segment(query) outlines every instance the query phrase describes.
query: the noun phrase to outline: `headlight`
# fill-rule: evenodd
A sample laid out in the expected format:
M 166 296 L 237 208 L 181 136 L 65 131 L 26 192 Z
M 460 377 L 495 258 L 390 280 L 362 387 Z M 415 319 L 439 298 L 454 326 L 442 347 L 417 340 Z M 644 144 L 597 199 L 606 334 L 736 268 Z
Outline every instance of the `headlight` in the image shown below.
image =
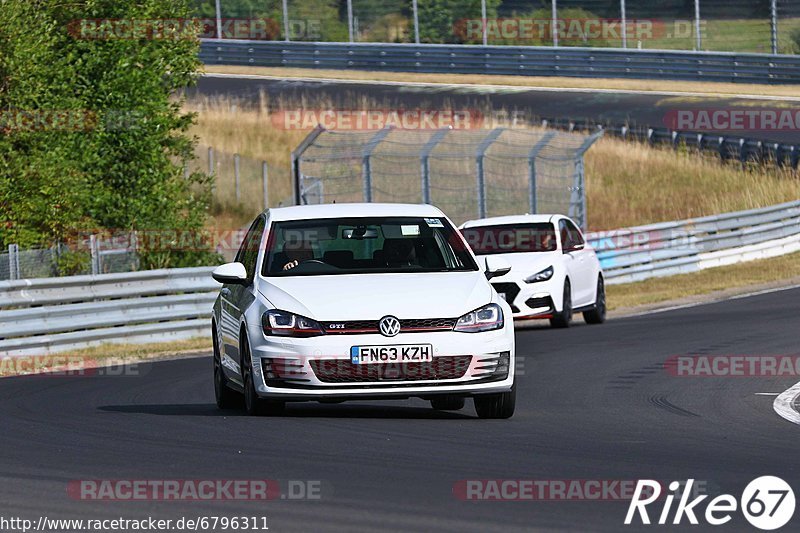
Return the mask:
M 554 271 L 553 267 L 551 265 L 545 269 L 535 274 L 524 279 L 525 282 L 530 284 L 531 283 L 546 281 L 552 278 Z
M 262 317 L 262 324 L 263 330 L 266 335 L 297 337 L 308 337 L 322 335 L 323 331 L 319 323 L 311 319 L 284 311 L 276 310 L 268 310 Z
M 459 318 L 453 330 L 463 332 L 480 332 L 501 329 L 504 324 L 504 319 L 502 310 L 498 304 L 490 304 L 486 306 L 466 314 Z

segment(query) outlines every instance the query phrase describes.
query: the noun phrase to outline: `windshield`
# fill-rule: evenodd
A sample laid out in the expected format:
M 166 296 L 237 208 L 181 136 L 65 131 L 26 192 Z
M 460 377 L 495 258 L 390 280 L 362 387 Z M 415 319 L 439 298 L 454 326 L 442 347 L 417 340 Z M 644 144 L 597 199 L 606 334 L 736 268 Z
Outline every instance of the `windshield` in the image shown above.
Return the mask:
M 374 217 L 370 218 L 335 219 L 276 222 L 271 227 L 262 273 L 267 276 L 328 275 L 334 274 L 475 271 L 479 269 L 456 230 L 443 218 L 397 217 Z
M 556 236 L 553 224 L 549 223 L 536 223 L 532 224 L 483 226 L 462 229 L 462 233 L 476 255 L 488 255 L 502 253 L 551 252 L 557 250 Z

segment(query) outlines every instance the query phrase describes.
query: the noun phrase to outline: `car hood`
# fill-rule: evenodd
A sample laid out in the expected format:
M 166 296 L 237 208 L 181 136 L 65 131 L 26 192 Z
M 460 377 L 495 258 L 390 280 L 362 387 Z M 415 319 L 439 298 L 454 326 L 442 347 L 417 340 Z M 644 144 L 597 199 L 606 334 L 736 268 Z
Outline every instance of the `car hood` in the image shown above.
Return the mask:
M 492 281 L 503 279 L 526 277 L 553 265 L 556 261 L 560 260 L 561 252 L 556 251 L 554 252 L 531 252 L 521 253 L 499 254 L 494 257 L 502 257 L 508 261 L 512 268 L 509 274 L 502 277 L 494 278 Z M 480 260 L 490 256 L 479 256 Z
M 303 315 L 316 320 L 328 321 L 369 320 L 391 315 L 401 318 L 456 318 L 491 301 L 493 292 L 482 272 L 471 272 L 333 275 L 262 278 L 258 289 L 276 308 Z

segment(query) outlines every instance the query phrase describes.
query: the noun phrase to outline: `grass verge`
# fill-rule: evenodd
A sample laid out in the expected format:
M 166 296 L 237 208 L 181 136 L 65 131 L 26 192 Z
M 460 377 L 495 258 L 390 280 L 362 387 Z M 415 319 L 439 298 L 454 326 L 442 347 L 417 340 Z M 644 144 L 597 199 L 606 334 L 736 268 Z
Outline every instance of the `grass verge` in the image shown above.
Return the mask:
M 0 377 L 5 377 L 52 372 L 62 372 L 69 375 L 80 375 L 80 371 L 104 366 L 130 364 L 155 360 L 160 360 L 212 351 L 210 338 L 193 338 L 185 340 L 158 343 L 136 344 L 107 344 L 86 348 L 71 350 L 48 355 L 32 356 L 16 356 L 0 358 Z
M 730 96 L 735 95 L 753 95 L 800 98 L 800 87 L 793 85 L 771 85 L 661 80 L 635 80 L 608 78 L 587 78 L 523 76 L 476 75 L 468 74 L 439 74 L 346 70 L 304 69 L 300 68 L 205 65 L 205 73 L 236 74 L 277 77 L 282 78 L 320 78 L 346 80 L 404 82 L 475 85 L 496 85 L 530 87 L 618 90 L 679 93 L 695 93 Z
M 654 278 L 640 282 L 607 286 L 607 293 L 609 309 L 617 311 L 655 304 L 670 302 L 702 296 L 704 301 L 714 296 L 724 297 L 728 291 L 746 287 L 756 288 L 773 284 L 779 284 L 796 279 L 800 283 L 800 252 L 778 257 L 753 261 L 705 270 L 698 272 L 661 278 Z

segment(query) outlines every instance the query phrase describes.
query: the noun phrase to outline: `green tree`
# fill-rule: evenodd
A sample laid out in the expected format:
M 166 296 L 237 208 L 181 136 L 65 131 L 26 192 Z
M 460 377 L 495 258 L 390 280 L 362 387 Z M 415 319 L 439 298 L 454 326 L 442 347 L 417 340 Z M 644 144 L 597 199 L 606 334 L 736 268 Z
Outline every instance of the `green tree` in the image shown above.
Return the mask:
M 467 21 L 481 21 L 481 0 L 418 0 L 418 14 L 420 29 L 420 40 L 424 43 L 460 43 L 472 40 L 464 35 L 463 28 L 467 26 Z M 486 0 L 487 18 L 497 18 L 497 9 L 502 0 Z
M 195 82 L 199 66 L 198 41 L 191 31 L 164 32 L 132 37 L 119 23 L 100 24 L 96 21 L 125 20 L 151 21 L 190 18 L 188 0 L 0 0 L 0 114 L 0 232 L 0 245 L 15 242 L 23 246 L 45 245 L 67 240 L 76 231 L 110 228 L 121 230 L 203 230 L 210 199 L 210 179 L 199 172 L 184 178 L 184 166 L 193 156 L 194 140 L 186 134 L 195 117 L 182 112 L 181 90 Z M 167 266 L 182 266 L 207 259 L 204 252 L 171 252 Z

